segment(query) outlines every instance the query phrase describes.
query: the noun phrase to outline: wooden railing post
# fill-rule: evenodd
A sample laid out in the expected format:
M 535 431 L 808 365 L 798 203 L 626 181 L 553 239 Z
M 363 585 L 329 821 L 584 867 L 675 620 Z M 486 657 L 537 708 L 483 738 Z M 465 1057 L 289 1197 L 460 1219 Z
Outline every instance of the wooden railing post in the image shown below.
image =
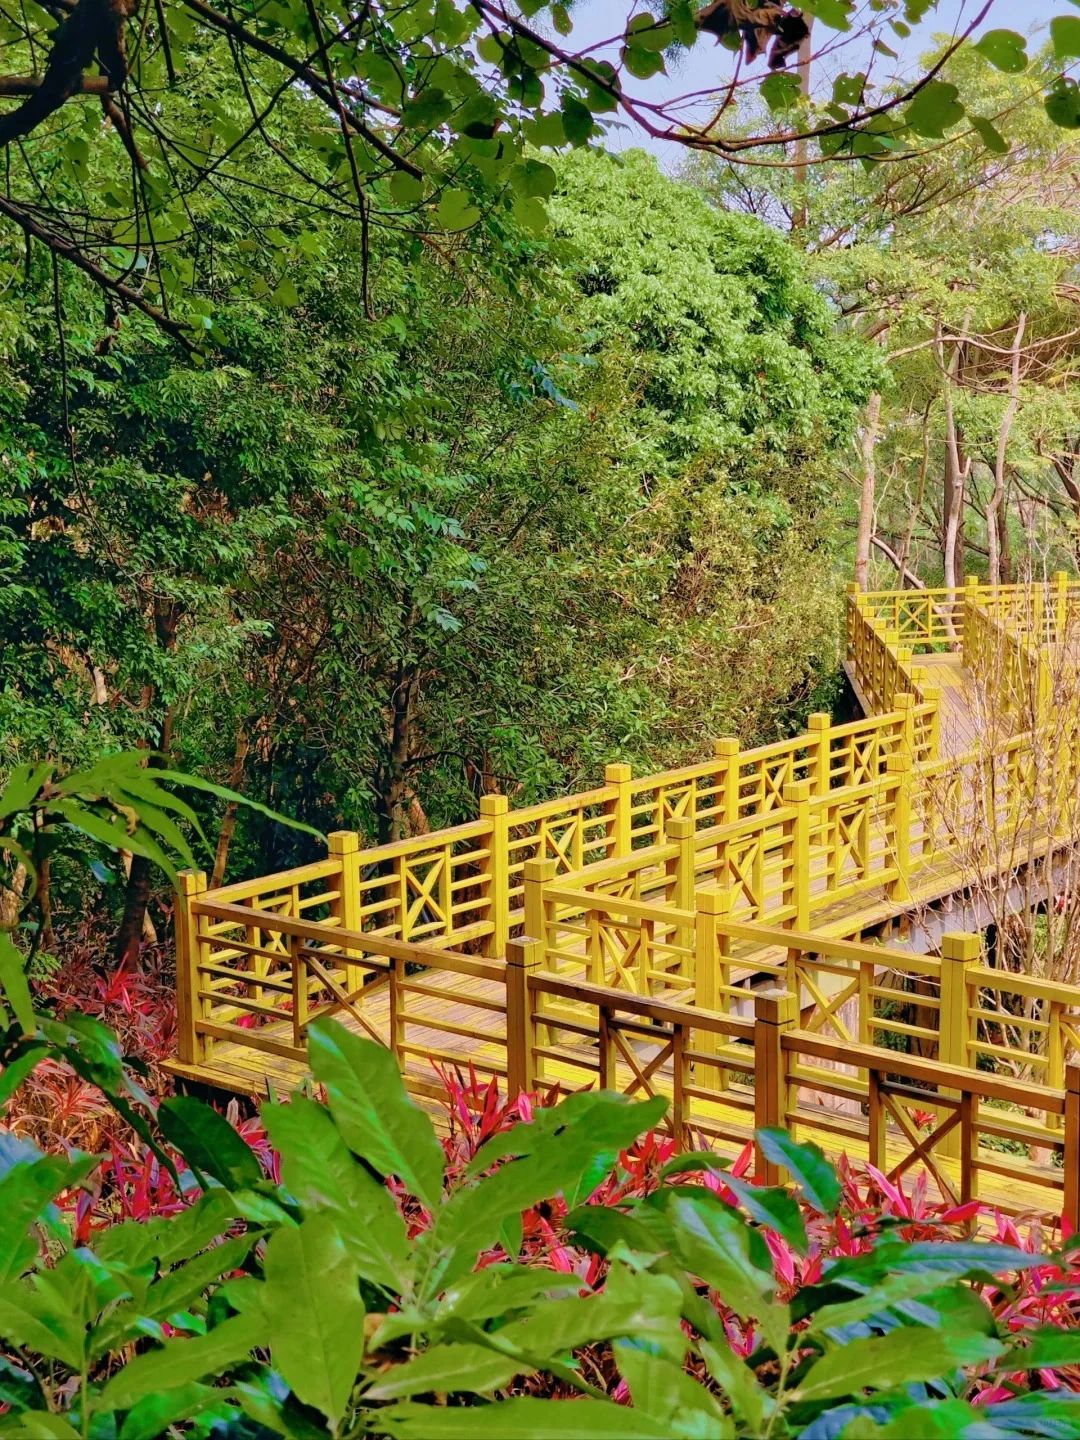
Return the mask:
M 982 942 L 979 934 L 967 932 L 950 932 L 942 936 L 939 1026 L 939 1059 L 943 1064 L 970 1068 L 970 1044 L 974 1030 L 969 1012 L 972 1006 L 969 971 L 981 958 Z M 955 1129 L 940 1142 L 941 1153 L 957 1159 L 961 1154 L 960 1133 Z
M 338 859 L 341 866 L 339 881 L 339 897 L 332 905 L 332 913 L 338 918 L 341 929 L 358 933 L 362 929 L 360 885 L 360 835 L 354 831 L 333 831 L 327 835 L 329 855 Z M 345 987 L 350 996 L 359 991 L 363 983 L 364 970 L 350 961 L 343 947 L 342 960 L 345 971 Z
M 196 1032 L 196 1018 L 201 1015 L 202 1003 L 199 997 L 199 918 L 193 915 L 191 905 L 209 888 L 206 872 L 185 870 L 180 872 L 175 917 L 177 1031 L 178 1060 L 187 1064 L 197 1064 L 206 1058 L 207 1038 Z
M 718 763 L 716 769 L 718 792 L 716 824 L 723 825 L 735 823 L 739 817 L 740 785 L 740 741 L 733 737 L 722 737 L 714 741 L 714 753 Z
M 534 860 L 525 861 L 523 869 L 524 901 L 524 933 L 542 943 L 545 960 L 555 938 L 549 932 L 550 907 L 545 895 L 546 887 L 557 875 L 557 862 L 553 860 Z
M 306 1031 L 309 1020 L 309 996 L 307 968 L 303 953 L 305 941 L 300 936 L 290 935 L 288 939 L 292 989 L 292 1011 L 291 1015 L 294 1046 L 299 1049 L 304 1048 L 307 1042 Z
M 889 883 L 889 896 L 895 902 L 905 904 L 911 901 L 910 879 L 911 859 L 911 823 L 912 773 L 914 749 L 914 703 L 912 694 L 901 692 L 895 698 L 895 705 L 901 716 L 900 748 L 886 759 L 886 772 L 896 777 L 893 805 L 893 826 L 897 876 Z
M 782 1045 L 784 1035 L 795 1029 L 798 1011 L 796 996 L 787 991 L 771 989 L 755 993 L 754 1042 L 754 1097 L 755 1129 L 770 1128 L 788 1128 L 789 1091 L 787 1058 Z M 783 1182 L 785 1172 L 765 1157 L 760 1148 L 756 1146 L 755 1170 L 758 1184 L 775 1185 Z
M 810 813 L 811 787 L 809 781 L 795 781 L 785 785 L 782 792 L 783 803 L 796 811 L 791 822 L 790 841 L 788 846 L 794 914 L 790 922 L 792 928 L 803 932 L 810 927 Z
M 731 998 L 727 990 L 729 979 L 726 957 L 727 940 L 718 934 L 717 923 L 731 913 L 732 895 L 728 888 L 706 887 L 696 891 L 694 1004 L 698 1009 L 729 1012 Z M 720 1038 L 714 1031 L 698 1031 L 698 1049 L 709 1056 L 717 1053 Z M 726 1072 L 710 1068 L 710 1086 L 718 1091 L 726 1088 Z
M 679 846 L 677 856 L 667 862 L 667 873 L 674 881 L 670 904 L 682 911 L 694 912 L 695 903 L 695 868 L 696 856 L 695 841 L 696 827 L 694 821 L 688 817 L 679 816 L 670 818 L 665 828 L 665 839 L 667 843 Z M 678 944 L 690 949 L 694 941 L 694 928 L 681 924 L 678 928 Z M 680 959 L 679 974 L 687 975 L 687 969 Z
M 505 959 L 507 1080 L 508 1098 L 513 1100 L 523 1093 L 531 1093 L 537 1086 L 539 1067 L 535 1053 L 537 1041 L 530 977 L 542 968 L 544 948 L 540 940 L 524 937 L 507 941 Z
M 811 738 L 811 744 L 809 748 L 812 758 L 809 769 L 813 792 L 820 797 L 827 796 L 830 790 L 831 750 L 830 733 L 832 725 L 832 716 L 827 712 L 814 712 L 808 716 L 807 728 Z
M 611 827 L 612 848 L 609 855 L 620 858 L 630 856 L 632 848 L 632 796 L 631 792 L 632 768 L 628 763 L 616 762 L 605 765 L 605 785 L 615 788 L 616 794 L 607 804 L 608 813 L 612 816 Z
M 1064 1186 L 1062 1220 L 1074 1234 L 1080 1229 L 1080 1065 L 1073 1063 L 1067 1067 L 1065 1081 L 1065 1093 L 1063 1169 Z
M 485 794 L 480 797 L 479 806 L 480 815 L 489 822 L 488 854 L 482 866 L 487 880 L 487 896 L 489 903 L 489 919 L 493 927 L 491 933 L 485 937 L 484 954 L 490 957 L 497 958 L 505 955 L 509 934 L 510 915 L 509 882 L 509 801 L 503 794 Z

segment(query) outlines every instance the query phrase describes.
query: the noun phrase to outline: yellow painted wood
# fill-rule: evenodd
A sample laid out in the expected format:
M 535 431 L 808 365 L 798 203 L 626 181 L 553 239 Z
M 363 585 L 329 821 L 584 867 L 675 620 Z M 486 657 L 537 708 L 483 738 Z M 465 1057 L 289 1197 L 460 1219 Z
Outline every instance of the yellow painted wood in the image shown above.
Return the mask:
M 949 1190 L 1024 1195 L 1041 1186 L 1050 1205 L 1080 1205 L 1080 1091 L 1070 1089 L 1080 1048 L 1080 990 L 979 966 L 977 937 L 947 937 L 942 960 L 857 942 L 876 924 L 953 893 L 968 877 L 956 840 L 972 826 L 975 788 L 993 799 L 983 818 L 1037 859 L 1071 838 L 1031 818 L 1080 780 L 1080 754 L 1059 743 L 1053 767 L 1033 764 L 1042 725 L 1062 720 L 1049 669 L 1080 606 L 1080 583 L 1058 574 L 1049 585 L 865 593 L 848 589 L 848 668 L 871 713 L 838 727 L 824 714 L 812 716 L 806 734 L 744 752 L 736 739 L 717 740 L 707 761 L 646 777 L 611 764 L 602 787 L 515 811 L 503 796 L 483 796 L 477 821 L 370 850 L 350 831 L 332 835 L 326 861 L 208 891 L 205 876 L 182 876 L 177 908 L 178 1074 L 255 1090 L 303 1071 L 307 1024 L 326 1013 L 392 1047 L 417 1095 L 439 1092 L 427 1058 L 473 1063 L 520 1089 L 554 1076 L 579 1085 L 607 1080 L 637 1095 L 665 1087 L 675 1106 L 674 1130 L 732 1145 L 752 1131 L 754 1111 L 803 1126 L 809 1106 L 832 1147 L 882 1157 L 895 1168 L 921 1163 Z M 801 1044 L 781 1076 L 775 1035 L 758 1028 L 751 986 L 782 984 L 793 1016 L 780 1027 Z M 1019 1135 L 1035 1155 L 1064 1151 L 1064 1172 L 1038 1170 L 983 1143 Z M 932 1142 L 911 1118 L 918 1108 L 889 1071 L 864 1058 L 876 1052 L 904 1062 L 932 1125 Z M 931 1069 L 881 1046 L 900 1037 L 930 1048 Z M 989 735 L 975 687 L 993 693 L 998 731 Z M 995 1019 L 1002 1006 L 1017 1012 L 1004 1032 Z M 1011 1070 L 1007 1082 L 979 1067 Z

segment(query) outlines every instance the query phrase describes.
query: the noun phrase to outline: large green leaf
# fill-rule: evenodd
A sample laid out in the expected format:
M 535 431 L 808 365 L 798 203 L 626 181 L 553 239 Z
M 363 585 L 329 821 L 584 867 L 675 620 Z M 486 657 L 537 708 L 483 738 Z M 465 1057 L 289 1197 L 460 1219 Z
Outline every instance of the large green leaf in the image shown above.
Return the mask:
M 441 1288 L 473 1265 L 477 1253 L 493 1243 L 507 1221 L 540 1202 L 562 1194 L 570 1206 L 594 1189 L 623 1149 L 658 1121 L 667 1105 L 664 1099 L 637 1104 L 620 1095 L 597 1093 L 574 1097 L 497 1137 L 489 1147 L 484 1145 L 472 1167 L 473 1173 L 482 1159 L 513 1155 L 478 1183 L 459 1187 L 442 1208 L 430 1233 L 423 1238 L 428 1287 Z
M 775 1284 L 769 1252 L 763 1238 L 732 1209 L 710 1191 L 689 1187 L 674 1187 L 654 1195 L 653 1202 L 673 1228 L 675 1254 L 688 1270 L 709 1285 L 740 1317 L 757 1319 L 773 1348 L 779 1350 L 785 1343 L 789 1327 L 788 1310 L 775 1301 Z
M 287 1105 L 264 1105 L 262 1116 L 272 1143 L 280 1153 L 283 1182 L 307 1215 L 324 1211 L 332 1214 L 347 1248 L 356 1260 L 365 1279 L 401 1292 L 409 1288 L 411 1273 L 411 1250 L 404 1222 L 386 1187 L 354 1158 L 324 1107 L 299 1095 Z
M 0 930 L 0 985 L 6 1002 L 24 1032 L 31 1034 L 36 1030 L 37 1024 L 25 971 L 26 961 L 14 943 L 8 930 Z
M 194 1169 L 212 1177 L 228 1189 L 239 1189 L 259 1184 L 263 1178 L 263 1172 L 256 1156 L 231 1125 L 207 1104 L 188 1096 L 177 1096 L 164 1101 L 159 1108 L 158 1116 L 161 1132 Z
M 164 1345 L 136 1357 L 106 1383 L 100 1400 L 104 1406 L 119 1410 L 128 1410 L 146 1397 L 177 1388 L 208 1377 L 221 1375 L 247 1359 L 254 1348 L 268 1342 L 268 1323 L 259 1310 L 254 1308 L 226 1320 L 204 1335 L 189 1338 L 168 1340 Z
M 445 1157 L 430 1121 L 408 1096 L 393 1053 L 375 1042 L 351 1033 L 333 1019 L 319 1019 L 309 1029 L 309 1056 L 314 1075 L 325 1086 L 333 1119 L 347 1146 L 382 1176 L 398 1176 L 429 1209 L 436 1210 L 441 1198 Z
M 860 1338 L 835 1346 L 813 1364 L 798 1386 L 793 1398 L 803 1401 L 818 1401 L 859 1394 L 866 1390 L 887 1390 L 914 1382 L 938 1378 L 959 1367 L 973 1366 L 995 1360 L 1004 1348 L 1000 1342 L 981 1334 L 952 1333 L 935 1329 L 901 1327 L 884 1336 Z
M 539 1359 L 558 1355 L 588 1343 L 622 1337 L 634 1337 L 681 1363 L 687 1346 L 680 1327 L 681 1293 L 678 1285 L 669 1277 L 613 1265 L 603 1292 L 549 1301 L 525 1317 L 500 1327 L 499 1340 Z
M 808 1243 L 805 1225 L 799 1205 L 792 1194 L 783 1188 L 757 1186 L 729 1175 L 725 1181 L 742 1206 L 757 1223 L 776 1232 L 801 1255 L 806 1253 Z
M 388 1369 L 365 1393 L 365 1399 L 380 1401 L 402 1399 L 429 1392 L 489 1394 L 506 1385 L 518 1374 L 529 1372 L 533 1367 L 477 1343 L 436 1344 L 408 1362 Z
M 10 1166 L 0 1180 L 0 1285 L 15 1278 L 26 1268 L 38 1249 L 38 1241 L 27 1236 L 30 1226 L 40 1220 L 45 1210 L 62 1190 L 74 1188 L 90 1173 L 96 1162 L 92 1156 L 67 1157 L 42 1155 Z
M 282 1228 L 268 1242 L 265 1260 L 266 1281 L 260 1298 L 268 1321 L 274 1365 L 301 1401 L 321 1411 L 335 1426 L 347 1403 L 363 1357 L 365 1309 L 359 1293 L 357 1269 L 330 1216 L 315 1215 L 294 1228 Z
M 551 1440 L 558 1435 L 570 1440 L 672 1440 L 669 1425 L 629 1408 L 604 1401 L 590 1400 L 552 1400 L 517 1397 L 483 1406 L 460 1409 L 428 1406 L 409 1401 L 388 1408 L 379 1414 L 379 1428 L 395 1440 Z
M 943 138 L 947 130 L 958 123 L 964 116 L 964 106 L 959 100 L 958 88 L 949 82 L 934 80 L 925 84 L 908 104 L 903 112 L 905 122 L 918 134 L 925 137 L 938 139 Z
M 1065 15 L 1052 17 L 1050 24 L 1050 35 L 1055 55 L 1058 59 L 1070 59 L 1080 56 L 1080 17 Z
M 784 1129 L 765 1127 L 756 1132 L 757 1143 L 767 1159 L 786 1168 L 794 1182 L 799 1185 L 807 1202 L 820 1213 L 830 1216 L 835 1213 L 841 1198 L 842 1188 L 834 1166 L 825 1156 L 820 1147 L 812 1142 L 796 1142 Z
M 985 33 L 975 44 L 974 48 L 985 56 L 987 60 L 999 70 L 1010 73 L 1019 73 L 1026 69 L 1028 62 L 1025 38 L 1015 31 L 1006 29 L 994 29 Z

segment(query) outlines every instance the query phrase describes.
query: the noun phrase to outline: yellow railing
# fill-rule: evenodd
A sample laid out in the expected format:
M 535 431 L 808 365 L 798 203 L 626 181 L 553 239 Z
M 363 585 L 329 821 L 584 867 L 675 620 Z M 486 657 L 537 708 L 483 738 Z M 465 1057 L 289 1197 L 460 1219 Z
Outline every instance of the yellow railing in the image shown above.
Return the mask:
M 797 738 L 749 750 L 722 738 L 707 761 L 644 777 L 610 764 L 602 787 L 514 811 L 503 796 L 484 796 L 477 819 L 441 832 L 367 849 L 351 831 L 332 834 L 325 861 L 210 891 L 202 874 L 184 874 L 177 915 L 179 1074 L 244 1089 L 289 1082 L 305 1064 L 307 1026 L 326 1013 L 390 1045 L 418 1094 L 438 1090 L 430 1064 L 468 1062 L 516 1090 L 542 1083 L 617 1085 L 637 1095 L 664 1087 L 677 1135 L 699 1134 L 724 1147 L 743 1143 L 756 1123 L 790 1123 L 828 1134 L 896 1171 L 918 1158 L 950 1193 L 977 1195 L 980 1175 L 1051 1187 L 1072 1215 L 1080 1163 L 1080 1097 L 1070 1063 L 1080 1047 L 1080 990 L 984 967 L 971 936 L 948 941 L 941 959 L 861 942 L 866 929 L 970 883 L 972 866 L 1001 869 L 1000 837 L 1029 863 L 1075 837 L 1064 832 L 1059 797 L 1080 777 L 1080 754 L 1069 744 L 1041 754 L 1049 665 L 1070 652 L 1070 626 L 1080 613 L 1080 585 L 1057 578 L 1048 586 L 848 596 L 849 668 L 860 693 L 881 712 L 839 726 L 820 713 Z M 942 745 L 943 701 L 935 666 L 963 685 L 968 709 L 979 686 L 998 698 L 1007 718 L 963 745 Z

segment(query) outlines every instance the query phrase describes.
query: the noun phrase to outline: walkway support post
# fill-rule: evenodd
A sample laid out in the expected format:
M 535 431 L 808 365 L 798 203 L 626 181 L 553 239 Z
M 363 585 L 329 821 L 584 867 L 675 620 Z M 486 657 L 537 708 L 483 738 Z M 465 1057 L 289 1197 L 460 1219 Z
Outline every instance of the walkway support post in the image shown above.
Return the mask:
M 981 958 L 982 942 L 979 934 L 968 932 L 950 932 L 942 936 L 939 1026 L 939 1060 L 944 1064 L 967 1068 L 972 1028 L 969 1012 L 970 970 Z M 955 1158 L 960 1156 L 960 1135 L 955 1129 L 940 1141 L 941 1154 Z
M 789 1090 L 787 1074 L 787 1059 L 782 1043 L 784 1035 L 795 1029 L 798 1012 L 796 996 L 785 990 L 771 989 L 755 993 L 754 1061 L 754 1099 L 755 1129 L 772 1128 L 788 1128 Z M 783 1183 L 785 1172 L 763 1154 L 760 1145 L 755 1143 L 755 1172 L 758 1183 L 773 1186 Z
M 721 737 L 714 742 L 714 753 L 717 760 L 716 772 L 718 792 L 717 801 L 717 825 L 735 824 L 739 817 L 740 766 L 739 762 L 740 741 L 733 737 Z
M 192 904 L 208 890 L 208 877 L 204 871 L 179 871 L 175 930 L 177 1013 L 177 1047 L 179 1060 L 189 1065 L 205 1060 L 206 1039 L 196 1033 L 195 1020 L 200 1011 L 198 966 L 199 958 L 199 918 L 192 914 Z
M 811 738 L 811 743 L 808 749 L 813 758 L 810 768 L 814 793 L 821 798 L 827 796 L 830 789 L 831 746 L 830 741 L 830 732 L 832 725 L 832 716 L 827 712 L 814 712 L 807 717 L 807 728 Z
M 674 879 L 670 902 L 679 910 L 693 913 L 695 904 L 695 865 L 696 859 L 695 840 L 696 828 L 694 820 L 685 816 L 677 816 L 668 820 L 665 829 L 666 843 L 678 846 L 678 854 L 666 863 L 668 875 Z M 678 943 L 689 950 L 694 943 L 694 930 L 684 924 L 679 926 Z M 680 959 L 679 972 L 684 975 L 692 974 L 693 957 L 686 964 Z
M 695 893 L 696 910 L 695 933 L 696 965 L 694 979 L 694 1004 L 697 1009 L 729 1012 L 731 999 L 726 989 L 729 979 L 726 961 L 726 937 L 719 936 L 717 923 L 730 916 L 732 897 L 730 889 L 711 886 L 698 889 Z M 705 1054 L 715 1055 L 719 1047 L 719 1038 L 715 1032 L 704 1031 L 698 1033 L 697 1048 Z M 709 1082 L 719 1091 L 727 1088 L 727 1073 L 719 1068 L 714 1071 L 709 1066 Z
M 554 919 L 545 893 L 546 887 L 557 875 L 557 861 L 534 859 L 526 862 L 523 868 L 524 898 L 524 932 L 541 943 L 545 959 L 555 937 L 549 933 L 549 921 Z M 557 969 L 553 963 L 550 968 Z
M 1063 1220 L 1074 1233 L 1080 1228 L 1080 1065 L 1073 1063 L 1067 1066 L 1065 1081 L 1064 1144 L 1063 1159 Z
M 810 917 L 810 811 L 811 787 L 809 781 L 794 781 L 784 786 L 782 794 L 783 803 L 794 809 L 789 842 L 785 858 L 790 868 L 792 903 L 795 911 L 790 925 L 799 932 L 809 929 Z
M 606 805 L 607 812 L 611 817 L 611 848 L 609 853 L 612 858 L 624 858 L 632 853 L 632 798 L 631 794 L 632 766 L 622 762 L 613 762 L 605 766 L 605 784 L 615 789 L 615 795 Z
M 541 941 L 528 937 L 507 941 L 505 960 L 507 1078 L 508 1099 L 515 1100 L 519 1095 L 536 1090 L 542 1066 L 535 1054 L 537 1045 L 535 1020 L 529 982 L 531 976 L 542 968 L 544 949 Z
M 493 928 L 490 934 L 485 937 L 484 954 L 497 959 L 505 955 L 509 934 L 509 800 L 503 794 L 485 794 L 480 797 L 479 806 L 480 815 L 489 822 L 488 855 L 482 864 L 487 883 L 487 897 L 489 904 L 489 918 Z
M 333 831 L 327 835 L 329 855 L 340 861 L 339 898 L 332 903 L 332 912 L 338 919 L 340 927 L 347 931 L 360 932 L 362 928 L 360 886 L 360 835 L 354 831 Z M 347 951 L 343 955 L 346 991 L 351 996 L 357 993 L 363 985 L 364 972 L 361 966 L 350 962 Z
M 899 903 L 910 903 L 912 773 L 914 757 L 914 699 L 910 693 L 902 692 L 896 695 L 894 703 L 901 716 L 900 744 L 897 751 L 886 758 L 886 772 L 896 779 L 893 804 L 893 828 L 896 858 L 896 875 L 889 885 L 890 898 Z

